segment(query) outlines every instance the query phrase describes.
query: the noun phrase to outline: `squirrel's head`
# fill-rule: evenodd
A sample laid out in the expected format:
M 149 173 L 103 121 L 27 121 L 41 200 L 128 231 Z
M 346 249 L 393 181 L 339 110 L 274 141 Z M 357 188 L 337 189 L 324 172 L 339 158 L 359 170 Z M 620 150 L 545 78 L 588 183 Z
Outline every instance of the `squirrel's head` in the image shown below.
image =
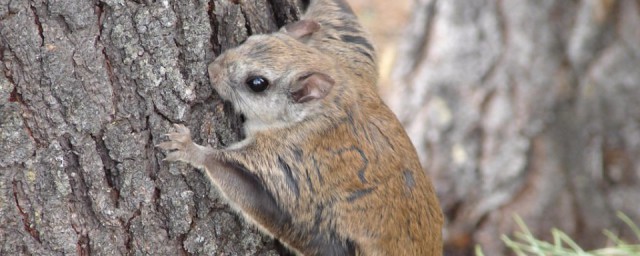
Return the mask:
M 336 84 L 340 80 L 334 60 L 316 49 L 307 45 L 306 41 L 310 35 L 319 29 L 319 25 L 312 21 L 300 21 L 286 26 L 279 32 L 267 35 L 253 35 L 238 47 L 228 50 L 209 65 L 209 74 L 211 82 L 214 88 L 222 98 L 232 103 L 235 110 L 245 116 L 245 127 L 249 132 L 278 127 L 285 127 L 314 117 L 331 107 L 331 94 Z

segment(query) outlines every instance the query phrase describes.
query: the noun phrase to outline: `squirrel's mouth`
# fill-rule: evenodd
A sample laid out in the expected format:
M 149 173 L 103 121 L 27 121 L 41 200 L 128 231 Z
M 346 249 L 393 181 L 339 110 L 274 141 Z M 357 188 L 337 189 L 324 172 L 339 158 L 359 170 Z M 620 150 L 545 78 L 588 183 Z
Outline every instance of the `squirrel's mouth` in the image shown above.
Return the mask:
M 244 126 L 245 128 L 246 117 L 244 114 L 240 113 L 238 117 L 239 125 L 239 126 L 236 130 L 238 133 L 239 140 L 243 140 L 246 136 Z
M 246 115 L 236 108 L 234 106 L 230 101 L 222 99 L 222 107 L 225 115 L 228 121 L 229 128 L 237 133 L 238 139 L 240 140 L 244 138 L 244 131 L 243 127 L 244 127 L 247 120 Z
M 244 114 L 240 113 L 239 118 L 241 124 L 244 125 L 245 121 L 246 123 L 246 118 Z

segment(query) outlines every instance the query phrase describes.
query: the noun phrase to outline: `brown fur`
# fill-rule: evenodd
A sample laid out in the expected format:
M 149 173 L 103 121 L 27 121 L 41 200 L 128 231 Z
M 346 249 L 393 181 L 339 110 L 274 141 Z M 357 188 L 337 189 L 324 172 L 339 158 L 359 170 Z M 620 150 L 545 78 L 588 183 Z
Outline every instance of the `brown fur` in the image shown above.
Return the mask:
M 364 31 L 357 18 L 345 0 L 313 0 L 302 19 L 316 21 L 322 28 L 318 33 L 314 33 L 308 44 L 310 46 L 320 50 L 324 53 L 335 58 L 341 67 L 346 68 L 349 72 L 353 74 L 352 78 L 363 81 L 371 86 L 376 86 L 378 77 L 377 72 L 375 48 L 369 39 L 369 35 Z
M 313 24 L 300 24 L 286 27 L 280 32 L 269 35 L 252 36 L 242 45 L 228 51 L 213 62 L 209 68 L 212 84 L 222 97 L 232 102 L 236 110 L 246 116 L 245 131 L 247 139 L 226 149 L 215 149 L 194 144 L 186 127 L 177 125 L 177 132 L 168 135 L 170 140 L 159 145 L 162 149 L 173 150 L 166 158 L 170 161 L 183 161 L 204 169 L 233 207 L 247 219 L 297 253 L 307 255 L 442 255 L 441 229 L 443 218 L 431 181 L 421 167 L 415 150 L 400 123 L 375 92 L 375 60 L 362 53 L 375 54 L 366 46 L 371 44 L 343 1 L 320 0 L 311 4 L 304 18 L 319 23 L 319 29 Z M 323 84 L 312 100 L 302 103 L 296 102 L 292 91 L 310 86 L 311 91 L 318 82 Z M 271 83 L 267 90 L 257 93 L 248 89 L 244 80 L 255 75 L 263 76 Z M 364 41 L 326 39 L 339 38 L 346 34 Z M 316 79 L 305 79 L 316 74 Z

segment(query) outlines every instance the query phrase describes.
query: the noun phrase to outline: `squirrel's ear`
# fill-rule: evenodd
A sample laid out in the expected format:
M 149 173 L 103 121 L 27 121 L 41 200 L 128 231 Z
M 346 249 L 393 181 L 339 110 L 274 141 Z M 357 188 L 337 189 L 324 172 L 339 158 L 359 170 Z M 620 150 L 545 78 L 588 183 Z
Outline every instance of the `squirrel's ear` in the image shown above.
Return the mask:
M 284 26 L 281 31 L 290 36 L 296 39 L 301 40 L 306 39 L 319 30 L 321 26 L 318 22 L 311 20 L 301 20 Z
M 311 73 L 311 74 L 301 77 L 292 88 L 291 95 L 295 103 L 304 103 L 310 101 L 324 98 L 331 90 L 335 82 L 331 77 L 325 74 L 321 73 Z

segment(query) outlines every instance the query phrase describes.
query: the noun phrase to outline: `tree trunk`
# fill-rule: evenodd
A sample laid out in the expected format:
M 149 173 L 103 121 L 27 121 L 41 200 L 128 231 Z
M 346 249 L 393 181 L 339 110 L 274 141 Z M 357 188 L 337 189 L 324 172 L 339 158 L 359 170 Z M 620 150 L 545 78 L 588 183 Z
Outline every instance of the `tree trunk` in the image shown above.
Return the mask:
M 21 1 L 0 0 L 0 182 L 0 255 L 186 255 L 275 255 L 274 242 L 246 224 L 221 201 L 203 173 L 184 165 L 167 164 L 160 160 L 165 156 L 154 148 L 173 123 L 186 123 L 200 143 L 221 146 L 239 139 L 237 118 L 229 117 L 230 110 L 214 93 L 208 81 L 207 66 L 217 54 L 243 41 L 249 34 L 270 32 L 298 18 L 300 12 L 297 0 L 196 0 L 178 1 L 160 0 L 43 0 Z
M 388 100 L 405 125 L 422 158 L 423 165 L 433 176 L 448 222 L 445 232 L 447 252 L 451 255 L 468 254 L 476 243 L 482 245 L 487 255 L 499 255 L 505 252 L 499 236 L 517 230 L 512 217 L 516 213 L 523 218 L 535 234 L 548 238 L 550 228 L 557 227 L 567 232 L 585 247 L 603 246 L 606 238 L 601 231 L 606 228 L 630 238 L 630 230 L 615 217 L 615 211 L 622 211 L 636 221 L 640 220 L 640 104 L 640 1 L 587 0 L 575 1 L 535 0 L 508 0 L 451 1 L 421 0 L 416 2 L 410 28 L 403 40 L 394 74 L 397 86 Z

